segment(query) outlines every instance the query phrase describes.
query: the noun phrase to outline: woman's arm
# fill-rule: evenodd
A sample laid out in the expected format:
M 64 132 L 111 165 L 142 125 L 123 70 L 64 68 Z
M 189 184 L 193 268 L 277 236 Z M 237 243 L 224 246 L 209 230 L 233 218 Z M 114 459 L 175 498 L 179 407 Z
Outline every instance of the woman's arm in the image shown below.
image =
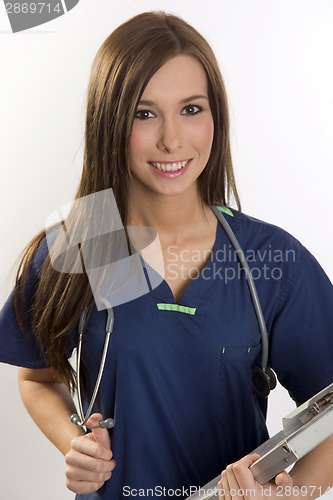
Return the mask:
M 94 429 L 92 433 L 85 434 L 83 430 L 70 421 L 70 415 L 76 412 L 70 393 L 66 386 L 58 381 L 52 368 L 44 369 L 33 369 L 19 368 L 18 380 L 21 397 L 26 408 L 37 425 L 49 440 L 65 455 L 66 467 L 66 485 L 71 491 L 81 494 L 90 493 L 98 489 L 109 479 L 116 464 L 112 458 L 111 443 L 107 429 Z M 103 419 L 102 415 L 96 414 L 91 416 L 87 422 L 88 426 L 93 426 Z
M 52 368 L 40 369 L 35 369 L 19 368 L 18 373 L 18 378 L 19 388 L 22 400 L 27 410 L 37 425 L 49 440 L 65 455 L 71 449 L 71 440 L 78 436 L 84 435 L 84 431 L 71 423 L 70 418 L 71 414 L 77 413 L 70 393 L 66 386 L 58 381 Z
M 307 497 L 315 498 L 325 493 L 326 489 L 333 487 L 333 436 L 331 436 L 296 463 L 290 472 L 294 485 L 299 487 L 299 490 L 302 486 L 307 489 L 308 494 Z
M 252 500 L 267 499 L 295 500 L 296 498 L 304 500 L 314 499 L 324 494 L 327 489 L 333 486 L 333 437 L 330 437 L 300 460 L 295 465 L 288 475 L 285 471 L 276 476 L 276 478 L 262 486 L 254 480 L 252 473 L 249 468 L 260 456 L 254 454 L 245 456 L 239 461 L 229 465 L 221 474 L 221 479 L 218 484 L 220 500 L 238 500 L 252 498 Z

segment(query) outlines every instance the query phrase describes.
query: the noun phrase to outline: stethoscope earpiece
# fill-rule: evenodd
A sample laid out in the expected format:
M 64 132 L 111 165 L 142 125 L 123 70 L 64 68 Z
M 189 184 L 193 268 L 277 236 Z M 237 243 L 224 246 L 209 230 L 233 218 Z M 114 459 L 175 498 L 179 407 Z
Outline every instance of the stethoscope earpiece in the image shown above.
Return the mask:
M 105 428 L 110 429 L 114 427 L 115 423 L 114 419 L 110 418 L 107 418 L 107 419 L 100 421 L 97 425 L 92 427 L 88 427 L 88 428 L 92 429 L 97 428 Z M 86 423 L 85 422 L 89 419 L 87 418 L 83 419 L 82 421 L 78 415 L 79 414 L 75 414 L 71 415 L 70 419 L 72 423 L 81 427 L 86 426 L 87 428 Z
M 109 429 L 114 427 L 115 423 L 114 419 L 110 418 L 107 418 L 107 419 L 100 421 L 97 427 L 103 428 L 107 428 Z
M 271 390 L 273 390 L 276 386 L 276 377 L 272 369 L 268 366 L 264 368 L 256 366 L 252 367 L 252 385 L 253 391 L 258 397 L 263 398 L 267 398 Z
M 76 414 L 72 414 L 70 418 L 70 419 L 73 424 L 81 426 L 81 421 L 80 417 Z

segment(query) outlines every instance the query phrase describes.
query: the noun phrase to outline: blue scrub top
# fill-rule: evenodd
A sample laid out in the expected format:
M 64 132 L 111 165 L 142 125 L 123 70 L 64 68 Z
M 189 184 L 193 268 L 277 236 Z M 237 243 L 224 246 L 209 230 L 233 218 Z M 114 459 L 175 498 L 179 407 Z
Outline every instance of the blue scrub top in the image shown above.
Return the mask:
M 115 321 L 103 376 L 95 407 L 105 418 L 114 416 L 117 425 L 111 432 L 112 448 L 117 465 L 110 480 L 97 492 L 89 495 L 77 495 L 78 499 L 120 499 L 135 496 L 185 498 L 221 472 L 225 467 L 253 450 L 268 437 L 265 421 L 267 401 L 258 399 L 251 389 L 251 366 L 260 364 L 261 337 L 248 286 L 232 246 L 222 227 L 219 223 L 212 257 L 200 274 L 185 289 L 177 306 L 170 288 L 165 281 L 145 295 L 114 308 Z M 227 210 L 226 217 L 245 253 L 255 280 L 269 334 L 270 353 L 269 361 L 280 381 L 296 402 L 301 403 L 333 382 L 333 289 L 329 280 L 313 256 L 294 238 L 283 230 L 233 210 Z M 0 315 L 0 361 L 35 368 L 47 366 L 32 338 L 23 337 L 16 322 L 11 294 Z M 107 312 L 94 309 L 84 335 L 82 355 L 82 363 L 89 399 L 94 387 L 104 343 Z M 38 273 L 47 251 L 44 241 L 37 252 L 31 270 L 30 287 L 37 286 Z

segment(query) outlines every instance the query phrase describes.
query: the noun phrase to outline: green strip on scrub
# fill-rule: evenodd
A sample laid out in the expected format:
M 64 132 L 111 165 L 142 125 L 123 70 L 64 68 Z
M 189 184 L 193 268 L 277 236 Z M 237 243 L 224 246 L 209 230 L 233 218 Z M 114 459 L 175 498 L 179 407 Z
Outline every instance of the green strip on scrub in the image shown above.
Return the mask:
M 196 311 L 196 308 L 194 308 L 183 306 L 177 304 L 157 303 L 157 308 L 160 310 L 170 311 L 174 311 L 192 315 L 194 315 Z
M 217 206 L 217 209 L 222 212 L 228 214 L 230 216 L 234 217 L 234 215 L 230 209 L 224 206 Z

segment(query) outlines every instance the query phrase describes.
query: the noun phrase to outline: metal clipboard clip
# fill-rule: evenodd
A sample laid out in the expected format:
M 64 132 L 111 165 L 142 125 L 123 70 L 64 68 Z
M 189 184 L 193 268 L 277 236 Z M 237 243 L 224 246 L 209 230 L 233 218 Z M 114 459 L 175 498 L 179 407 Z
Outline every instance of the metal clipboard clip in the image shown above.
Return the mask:
M 278 433 L 255 449 L 252 453 L 258 453 L 260 457 L 250 468 L 256 481 L 263 485 L 273 478 L 281 471 L 293 464 L 333 434 L 333 383 L 324 389 L 297 408 L 282 419 L 283 430 Z M 217 484 L 221 477 L 218 476 L 198 490 L 200 491 L 189 497 L 185 500 L 206 500 L 218 498 L 218 491 Z

